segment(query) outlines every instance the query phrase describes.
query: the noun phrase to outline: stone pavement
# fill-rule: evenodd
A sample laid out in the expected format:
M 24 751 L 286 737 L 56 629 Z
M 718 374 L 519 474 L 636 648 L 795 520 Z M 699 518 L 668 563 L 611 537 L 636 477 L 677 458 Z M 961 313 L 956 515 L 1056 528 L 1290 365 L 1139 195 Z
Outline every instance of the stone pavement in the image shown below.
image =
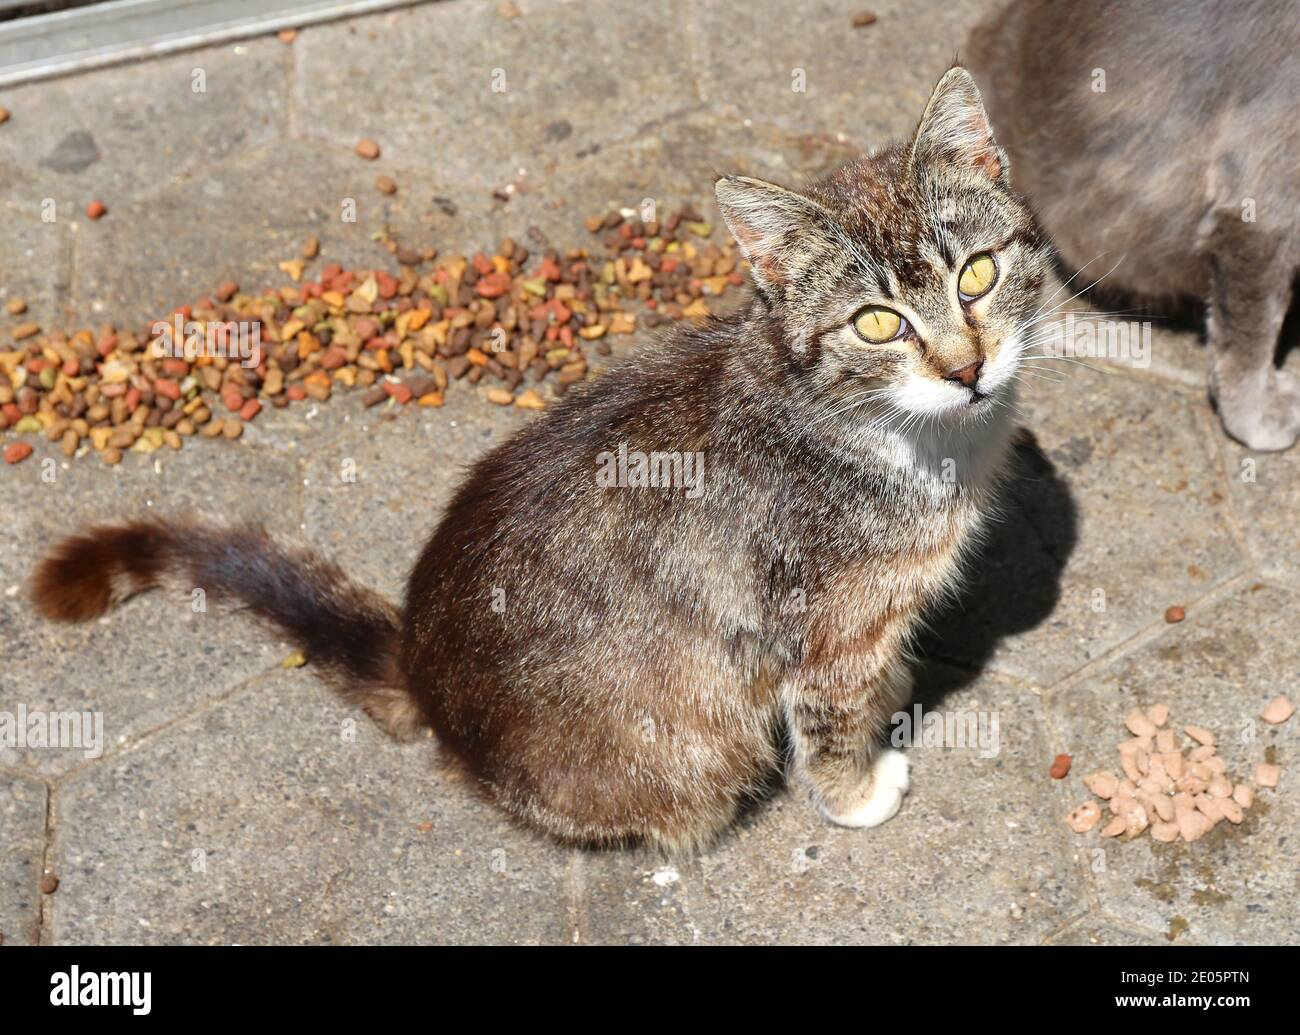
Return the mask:
M 702 943 L 733 942 L 1226 943 L 1300 940 L 1295 901 L 1300 820 L 1289 772 L 1245 825 L 1185 846 L 1072 835 L 1061 817 L 1087 796 L 1080 777 L 1114 761 L 1123 716 L 1131 706 L 1168 702 L 1177 717 L 1224 731 L 1222 753 L 1239 773 L 1269 750 L 1285 765 L 1296 757 L 1300 722 L 1261 732 L 1254 744 L 1230 736 L 1300 672 L 1297 600 L 1300 453 L 1252 456 L 1223 438 L 1205 400 L 1197 334 L 1156 326 L 1150 367 L 1097 363 L 1036 368 L 1025 382 L 1024 419 L 1035 434 L 1003 523 L 980 558 L 972 591 L 935 621 L 919 685 L 926 706 L 998 714 L 1002 750 L 913 748 L 913 789 L 897 819 L 869 833 L 829 827 L 790 792 L 777 794 L 703 857 L 670 863 L 649 851 L 590 853 L 562 850 L 512 827 L 442 766 L 430 742 L 396 747 L 328 694 L 309 668 L 282 670 L 288 646 L 239 613 L 192 614 L 187 600 L 145 594 L 90 627 L 58 628 L 35 619 L 16 590 L 45 543 L 93 517 L 192 507 L 258 515 L 336 555 L 354 573 L 393 595 L 465 465 L 524 421 L 460 387 L 443 407 L 382 420 L 353 398 L 265 413 L 238 443 L 196 441 L 177 454 L 66 462 L 51 445 L 0 476 L 0 710 L 100 711 L 105 718 L 104 754 L 0 747 L 0 929 L 7 943 Z M 268 38 L 1 92 L 14 119 L 0 130 L 0 300 L 21 295 L 47 327 L 150 320 L 222 282 L 279 283 L 278 263 L 316 233 L 325 259 L 356 265 L 389 260 L 370 236 L 381 224 L 445 251 L 475 249 L 536 224 L 557 243 L 581 243 L 583 216 L 646 198 L 710 206 L 713 174 L 738 171 L 792 182 L 911 128 L 933 84 L 992 1 L 874 0 L 875 26 L 850 29 L 858 2 L 518 0 L 521 16 L 505 20 L 493 2 L 451 1 L 304 30 L 290 47 Z M 365 164 L 351 150 L 361 136 L 380 140 L 384 157 Z M 1046 775 L 1058 751 L 1076 757 L 1066 781 Z M 98 224 L 80 216 L 92 196 L 111 210 Z M 371 186 L 378 171 L 400 182 L 391 198 Z M 55 483 L 40 481 L 40 457 L 59 461 Z M 345 197 L 360 205 L 356 224 L 338 218 Z M 339 480 L 343 458 L 357 461 L 356 483 Z M 1169 604 L 1187 607 L 1185 623 L 1165 624 Z M 54 198 L 60 218 L 41 222 L 44 198 Z M 61 879 L 53 895 L 38 889 L 44 871 Z

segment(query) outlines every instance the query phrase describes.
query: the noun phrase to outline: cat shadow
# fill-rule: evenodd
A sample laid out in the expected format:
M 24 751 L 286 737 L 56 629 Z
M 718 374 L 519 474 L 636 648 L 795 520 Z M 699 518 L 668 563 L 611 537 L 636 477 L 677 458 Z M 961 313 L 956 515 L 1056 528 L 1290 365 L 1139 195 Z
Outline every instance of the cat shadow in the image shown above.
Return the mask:
M 957 596 L 933 614 L 917 643 L 916 690 L 913 700 L 925 709 L 938 707 L 943 699 L 977 680 L 1004 639 L 1034 629 L 1048 619 L 1059 602 L 1064 571 L 1078 538 L 1078 509 L 1064 480 L 1027 430 L 1022 431 L 1014 453 L 1014 472 L 1003 493 L 1000 516 L 966 566 L 967 575 Z

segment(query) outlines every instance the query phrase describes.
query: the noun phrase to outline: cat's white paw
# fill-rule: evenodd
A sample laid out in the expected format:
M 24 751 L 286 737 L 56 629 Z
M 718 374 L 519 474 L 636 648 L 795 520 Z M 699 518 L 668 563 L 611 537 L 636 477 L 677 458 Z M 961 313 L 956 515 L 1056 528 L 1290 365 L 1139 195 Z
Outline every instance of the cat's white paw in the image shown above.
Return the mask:
M 890 749 L 879 753 L 873 764 L 871 793 L 867 801 L 849 813 L 837 815 L 826 811 L 827 818 L 838 825 L 849 827 L 866 828 L 878 826 L 893 817 L 899 810 L 903 796 L 909 788 L 909 763 L 906 755 L 896 750 Z

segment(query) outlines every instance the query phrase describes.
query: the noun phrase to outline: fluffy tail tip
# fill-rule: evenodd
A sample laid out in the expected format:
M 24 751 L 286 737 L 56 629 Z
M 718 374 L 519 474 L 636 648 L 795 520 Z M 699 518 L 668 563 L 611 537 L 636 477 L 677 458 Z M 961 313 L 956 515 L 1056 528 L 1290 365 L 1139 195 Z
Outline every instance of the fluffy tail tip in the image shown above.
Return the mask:
M 147 531 L 139 526 L 101 526 L 62 540 L 39 563 L 30 580 L 28 594 L 37 611 L 47 619 L 63 622 L 83 622 L 103 615 L 123 596 L 149 582 L 153 565 L 148 562 L 153 551 L 146 547 Z

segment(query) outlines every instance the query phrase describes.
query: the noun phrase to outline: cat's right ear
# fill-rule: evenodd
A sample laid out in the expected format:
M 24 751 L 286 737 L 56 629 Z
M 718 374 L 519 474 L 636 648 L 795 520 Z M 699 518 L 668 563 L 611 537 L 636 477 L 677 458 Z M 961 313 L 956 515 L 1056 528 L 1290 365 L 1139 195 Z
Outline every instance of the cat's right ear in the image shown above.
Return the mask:
M 1009 165 L 1006 153 L 994 140 L 989 118 L 974 80 L 968 71 L 960 66 L 954 66 L 941 79 L 934 89 L 914 136 L 911 149 L 911 164 L 941 162 L 979 173 L 993 180 L 1008 182 Z
M 760 289 L 771 297 L 780 297 L 785 286 L 797 279 L 819 248 L 830 215 L 813 200 L 762 180 L 739 176 L 727 176 L 715 183 L 715 194 L 727 226 L 749 262 Z

